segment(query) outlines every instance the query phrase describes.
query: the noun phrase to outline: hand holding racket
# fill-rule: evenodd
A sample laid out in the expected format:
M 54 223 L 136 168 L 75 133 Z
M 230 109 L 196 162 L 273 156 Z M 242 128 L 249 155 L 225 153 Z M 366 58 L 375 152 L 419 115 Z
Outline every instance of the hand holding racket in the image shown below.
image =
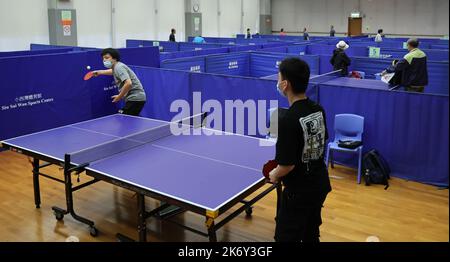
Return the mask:
M 98 75 L 98 71 L 92 71 L 88 72 L 84 77 L 85 82 L 86 81 L 91 79 L 93 77 L 97 77 Z
M 274 160 L 269 160 L 264 166 L 262 171 L 265 178 L 269 181 L 271 180 L 270 177 L 270 173 L 275 169 L 278 167 L 278 163 Z

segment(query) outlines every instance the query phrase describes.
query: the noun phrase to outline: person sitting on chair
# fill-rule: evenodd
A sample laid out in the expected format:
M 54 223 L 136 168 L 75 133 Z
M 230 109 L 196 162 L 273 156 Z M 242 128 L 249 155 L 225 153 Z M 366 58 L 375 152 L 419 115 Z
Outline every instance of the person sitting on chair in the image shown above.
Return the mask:
M 419 49 L 419 39 L 410 39 L 407 43 L 409 53 L 405 55 L 403 59 L 400 60 L 396 66 L 396 72 L 402 73 L 402 79 L 401 83 L 405 88 L 406 91 L 411 92 L 416 92 L 423 93 L 426 85 L 428 85 L 428 79 L 427 56 L 423 51 Z

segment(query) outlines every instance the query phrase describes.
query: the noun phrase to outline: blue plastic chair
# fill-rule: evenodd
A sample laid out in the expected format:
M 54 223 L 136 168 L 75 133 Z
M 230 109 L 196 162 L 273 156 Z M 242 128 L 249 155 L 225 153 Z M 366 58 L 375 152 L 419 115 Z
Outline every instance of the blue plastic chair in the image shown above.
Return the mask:
M 327 148 L 326 161 L 327 168 L 330 161 L 331 161 L 331 167 L 334 168 L 333 155 L 333 151 L 337 151 L 342 152 L 358 154 L 358 172 L 357 181 L 359 185 L 361 183 L 362 167 L 362 163 L 363 145 L 355 149 L 350 149 L 342 148 L 338 146 L 339 141 L 351 140 L 356 141 L 363 141 L 362 138 L 364 130 L 364 117 L 356 115 L 350 114 L 341 114 L 335 116 L 335 126 L 334 124 L 335 136 L 334 141 L 329 143 Z

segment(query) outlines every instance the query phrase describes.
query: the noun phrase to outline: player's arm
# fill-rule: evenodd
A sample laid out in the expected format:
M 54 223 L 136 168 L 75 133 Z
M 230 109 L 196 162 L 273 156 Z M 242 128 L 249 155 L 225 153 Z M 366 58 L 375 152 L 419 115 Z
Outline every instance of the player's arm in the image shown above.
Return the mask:
M 276 160 L 278 165 L 269 175 L 270 181 L 273 183 L 280 181 L 283 177 L 289 174 L 295 167 L 296 159 L 298 159 L 298 154 L 299 142 L 297 136 L 297 134 L 293 131 L 297 128 L 291 122 L 292 120 L 281 118 L 279 120 L 278 135 L 276 149 Z
M 94 76 L 100 76 L 102 75 L 107 76 L 111 76 L 113 75 L 113 71 L 112 69 L 109 69 L 105 70 L 98 70 L 93 72 L 94 74 Z
M 126 79 L 124 82 L 124 84 L 118 96 L 113 96 L 113 101 L 114 103 L 118 102 L 124 98 L 128 93 L 131 89 L 132 88 L 132 84 L 131 79 Z

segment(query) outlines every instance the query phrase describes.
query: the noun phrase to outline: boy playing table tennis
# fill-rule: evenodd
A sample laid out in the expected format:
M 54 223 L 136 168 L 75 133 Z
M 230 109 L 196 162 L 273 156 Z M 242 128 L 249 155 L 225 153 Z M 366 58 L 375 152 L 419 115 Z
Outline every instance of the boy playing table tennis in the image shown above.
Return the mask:
M 125 106 L 120 111 L 120 113 L 128 115 L 138 116 L 142 110 L 146 102 L 146 95 L 143 87 L 136 75 L 129 67 L 120 61 L 120 54 L 116 49 L 108 48 L 102 51 L 101 55 L 103 59 L 103 63 L 107 70 L 102 70 L 94 71 L 94 76 L 105 75 L 113 75 L 116 84 L 119 88 L 119 94 L 112 97 L 114 103 L 116 103 L 123 99 L 125 100 Z
M 305 93 L 309 83 L 310 71 L 308 64 L 297 58 L 288 58 L 282 62 L 279 68 L 279 78 L 277 86 L 278 92 L 289 100 L 290 107 L 279 120 L 279 127 L 276 148 L 276 160 L 279 166 L 270 173 L 271 182 L 283 181 L 284 189 L 276 220 L 275 241 L 280 242 L 292 242 L 296 241 L 307 242 L 319 242 L 320 233 L 319 228 L 322 223 L 321 216 L 322 205 L 331 189 L 328 173 L 324 160 L 324 153 L 326 142 L 328 138 L 324 111 L 321 106 L 307 98 Z

